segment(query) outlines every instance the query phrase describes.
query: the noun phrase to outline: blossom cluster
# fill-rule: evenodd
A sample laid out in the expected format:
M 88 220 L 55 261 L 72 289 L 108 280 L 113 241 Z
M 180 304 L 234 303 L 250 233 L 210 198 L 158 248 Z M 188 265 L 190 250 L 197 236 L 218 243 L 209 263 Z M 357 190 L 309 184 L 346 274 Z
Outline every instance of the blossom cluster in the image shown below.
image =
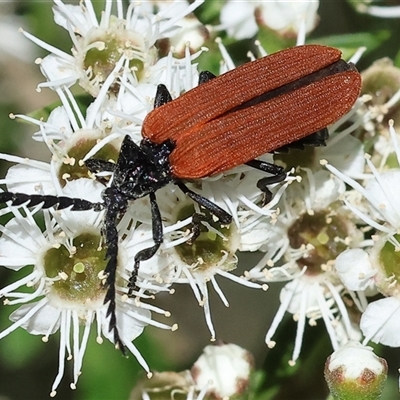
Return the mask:
M 265 174 L 246 165 L 188 184 L 192 189 L 232 215 L 232 223 L 226 227 L 207 215 L 200 223 L 200 234 L 192 244 L 194 216 L 205 212 L 172 182 L 157 191 L 157 201 L 163 223 L 163 243 L 154 255 L 141 261 L 133 295 L 129 283 L 135 268 L 135 255 L 154 246 L 153 218 L 148 196 L 135 200 L 116 221 L 118 252 L 116 271 L 115 318 L 121 344 L 133 354 L 150 378 L 151 368 L 133 342 L 150 325 L 167 330 L 177 330 L 177 323 L 166 324 L 153 319 L 154 315 L 170 317 L 169 311 L 154 305 L 153 300 L 160 293 L 173 293 L 177 284 L 189 284 L 204 314 L 212 341 L 217 340 L 209 300 L 209 291 L 214 290 L 225 306 L 230 305 L 215 277 L 223 277 L 250 288 L 265 291 L 273 282 L 285 282 L 279 298 L 280 306 L 265 336 L 266 345 L 271 348 L 280 343 L 274 335 L 284 316 L 289 312 L 298 325 L 289 365 L 294 365 L 300 356 L 305 328 L 322 321 L 335 352 L 350 341 L 373 342 L 395 347 L 400 347 L 397 324 L 400 305 L 397 277 L 400 219 L 397 209 L 400 150 L 395 122 L 385 116 L 394 114 L 400 91 L 395 90 L 384 99 L 370 95 L 380 90 L 368 88 L 368 79 L 395 69 L 393 65 L 379 64 L 364 73 L 363 93 L 349 113 L 328 128 L 330 136 L 325 147 L 314 147 L 262 156 L 262 160 L 282 165 L 288 173 L 284 182 L 270 186 L 274 198 L 266 204 L 256 184 Z M 199 81 L 198 58 L 207 50 L 203 46 L 210 37 L 223 30 L 236 39 L 253 37 L 261 24 L 282 35 L 295 37 L 298 45 L 304 44 L 306 35 L 318 24 L 318 1 L 298 2 L 281 9 L 279 2 L 242 2 L 240 13 L 237 2 L 227 1 L 221 12 L 220 25 L 206 27 L 192 14 L 204 1 L 153 1 L 131 2 L 125 11 L 121 1 L 107 1 L 99 19 L 90 0 L 74 5 L 54 0 L 54 21 L 68 32 L 73 47 L 68 54 L 21 29 L 24 36 L 47 51 L 48 55 L 36 61 L 45 79 L 36 90 L 51 89 L 58 95 L 60 104 L 53 108 L 46 120 L 20 114 L 11 116 L 38 126 L 32 138 L 49 150 L 49 162 L 43 162 L 2 153 L 0 159 L 15 163 L 0 181 L 9 192 L 75 198 L 102 205 L 105 190 L 113 181 L 112 168 L 93 174 L 84 162 L 92 158 L 102 160 L 103 165 L 116 165 L 125 136 L 140 144 L 143 121 L 153 107 L 158 85 L 165 84 L 173 99 L 197 86 Z M 107 260 L 109 253 L 105 241 L 104 208 L 75 211 L 70 208 L 59 210 L 38 205 L 29 208 L 26 201 L 17 206 L 9 203 L 0 213 L 12 217 L 0 230 L 0 264 L 12 270 L 29 270 L 22 278 L 0 289 L 5 305 L 20 305 L 10 316 L 12 325 L 0 332 L 0 339 L 21 327 L 47 341 L 50 335 L 60 331 L 59 368 L 50 392 L 54 397 L 64 373 L 65 358 L 73 360 L 73 389 L 77 384 L 90 331 L 94 323 L 99 344 L 105 338 L 117 345 L 106 300 Z M 191 399 L 203 399 L 210 385 L 207 372 L 201 378 L 185 381 L 181 389 Z M 238 252 L 262 252 L 262 258 L 242 275 L 235 274 Z M 222 59 L 220 74 L 235 66 L 221 40 L 216 40 Z M 90 104 L 84 108 L 75 94 L 78 88 L 90 98 Z M 348 61 L 356 64 L 364 49 L 358 49 Z M 368 296 L 382 294 L 380 299 L 368 303 Z M 257 42 L 259 56 L 267 55 L 265 49 Z M 143 399 L 151 395 L 143 390 Z M 36 216 L 43 213 L 41 222 Z

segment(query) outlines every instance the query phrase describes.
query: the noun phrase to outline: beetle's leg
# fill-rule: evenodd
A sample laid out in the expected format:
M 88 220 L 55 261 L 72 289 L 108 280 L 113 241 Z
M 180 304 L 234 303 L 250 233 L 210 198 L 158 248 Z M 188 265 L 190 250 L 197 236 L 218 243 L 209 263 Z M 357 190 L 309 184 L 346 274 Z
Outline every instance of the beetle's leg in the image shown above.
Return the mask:
M 164 84 L 158 84 L 157 89 L 154 101 L 154 108 L 157 108 L 171 101 L 172 101 L 172 99 L 171 95 L 168 90 Z
M 274 154 L 279 153 L 287 153 L 290 149 L 303 150 L 307 146 L 315 147 L 326 146 L 326 141 L 329 137 L 329 132 L 327 128 L 324 128 L 311 134 L 303 138 L 278 148 L 273 151 Z
M 192 216 L 192 227 L 191 231 L 192 235 L 186 242 L 188 245 L 192 245 L 200 235 L 201 233 L 201 223 L 202 221 L 210 223 L 214 221 L 212 219 L 209 215 L 197 213 L 195 212 Z
M 209 81 L 210 80 L 215 78 L 217 76 L 212 73 L 208 71 L 201 71 L 199 74 L 198 84 L 200 85 L 204 83 Z
M 218 218 L 219 222 L 225 225 L 230 224 L 232 220 L 232 216 L 230 214 L 214 203 L 206 198 L 190 190 L 184 183 L 177 181 L 176 184 L 185 194 L 200 205 L 206 209 L 212 214 Z M 205 214 L 194 213 L 192 217 L 192 226 L 193 224 L 192 233 L 193 233 L 192 237 L 189 241 L 189 243 L 193 243 L 200 234 L 200 225 L 201 221 L 207 221 L 211 220 L 204 215 Z
M 133 290 L 137 289 L 136 283 L 138 275 L 139 266 L 141 261 L 147 260 L 154 256 L 157 251 L 161 245 L 163 241 L 163 229 L 160 211 L 156 201 L 156 196 L 152 191 L 149 195 L 150 199 L 152 219 L 152 234 L 153 240 L 155 244 L 151 247 L 143 249 L 137 253 L 134 259 L 134 267 L 129 280 L 128 286 L 129 290 L 128 292 L 128 296 L 132 295 Z
M 272 176 L 260 179 L 257 183 L 257 186 L 264 194 L 262 202 L 263 206 L 271 201 L 272 197 L 272 192 L 269 190 L 268 185 L 281 182 L 286 178 L 286 173 L 283 167 L 270 163 L 258 160 L 252 160 L 246 163 L 246 165 L 265 172 L 272 174 Z

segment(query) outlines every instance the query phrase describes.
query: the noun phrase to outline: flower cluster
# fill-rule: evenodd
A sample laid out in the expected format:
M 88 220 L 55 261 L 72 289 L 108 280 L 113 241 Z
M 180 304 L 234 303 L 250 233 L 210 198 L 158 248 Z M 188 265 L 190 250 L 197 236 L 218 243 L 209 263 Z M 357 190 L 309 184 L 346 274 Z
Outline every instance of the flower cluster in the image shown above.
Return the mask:
M 306 326 L 323 322 L 336 356 L 343 346 L 360 349 L 353 341 L 372 342 L 399 347 L 397 317 L 400 312 L 397 261 L 400 244 L 400 218 L 397 209 L 400 150 L 394 117 L 400 93 L 398 70 L 387 61 L 381 61 L 364 73 L 363 93 L 349 113 L 329 127 L 327 146 L 282 151 L 260 157 L 262 161 L 273 162 L 288 171 L 285 181 L 269 186 L 274 196 L 267 204 L 256 183 L 266 175 L 246 164 L 228 171 L 181 186 L 170 183 L 157 190 L 157 204 L 153 195 L 140 197 L 120 207 L 106 199 L 123 163 L 132 167 L 120 148 L 128 143 L 141 144 L 143 122 L 159 100 L 156 96 L 161 85 L 165 85 L 173 100 L 199 84 L 198 57 L 207 50 L 203 46 L 212 34 L 224 30 L 235 39 L 251 38 L 262 28 L 301 44 L 318 22 L 318 1 L 299 1 L 282 8 L 282 2 L 226 2 L 221 11 L 219 25 L 204 26 L 193 13 L 204 1 L 132 1 L 124 12 L 121 0 L 107 1 L 99 20 L 90 0 L 74 5 L 54 0 L 54 21 L 69 33 L 72 49 L 68 54 L 21 29 L 22 34 L 49 53 L 36 61 L 45 79 L 36 90 L 50 89 L 59 96 L 59 105 L 54 106 L 46 119 L 16 113 L 10 116 L 38 126 L 32 137 L 49 151 L 48 163 L 1 153 L 0 159 L 14 163 L 0 183 L 5 185 L 8 192 L 26 194 L 19 203 L 8 201 L 0 216 L 7 216 L 9 221 L 0 227 L 0 264 L 14 271 L 27 271 L 20 279 L 0 289 L 5 305 L 19 305 L 10 317 L 12 325 L 0 332 L 0 340 L 20 327 L 46 341 L 58 330 L 60 335 L 59 366 L 50 394 L 54 397 L 65 370 L 65 359 L 73 359 L 72 389 L 76 387 L 93 323 L 99 345 L 106 338 L 116 346 L 133 354 L 150 378 L 154 373 L 133 341 L 150 325 L 174 332 L 178 324 L 161 322 L 152 315 L 172 316 L 152 301 L 162 293 L 173 294 L 178 283 L 189 285 L 204 314 L 212 342 L 218 338 L 211 311 L 209 290 L 214 290 L 225 306 L 230 305 L 216 279 L 222 277 L 248 287 L 265 291 L 273 282 L 285 282 L 279 297 L 280 305 L 264 339 L 270 349 L 279 344 L 276 332 L 284 316 L 290 313 L 297 325 L 290 365 L 294 365 L 300 356 Z M 232 345 L 208 348 L 190 372 L 170 375 L 156 374 L 150 389 L 145 383 L 131 395 L 136 399 L 150 399 L 153 392 L 183 393 L 188 399 L 223 398 L 243 392 L 237 380 L 247 383 L 252 365 L 244 351 Z M 232 215 L 232 223 L 226 226 L 192 200 L 195 193 L 213 202 L 220 211 Z M 239 252 L 262 252 L 257 265 L 248 265 L 243 275 L 235 274 Z M 215 39 L 222 60 L 220 74 L 236 68 L 223 42 Z M 213 382 L 215 376 L 231 368 L 235 371 L 223 382 Z M 381 76 L 392 76 L 397 85 L 378 82 Z M 357 49 L 349 62 L 356 63 L 365 49 Z M 64 198 L 76 199 L 67 207 L 60 207 Z M 259 56 L 267 55 L 265 49 L 256 41 Z M 368 297 L 379 293 L 381 298 L 368 304 Z M 30 200 L 40 196 L 44 200 L 34 205 Z M 54 208 L 45 201 L 58 198 Z M 82 90 L 89 105 L 80 102 Z M 370 89 L 369 82 L 379 85 Z
M 173 293 L 172 284 L 190 284 L 199 304 L 204 308 L 205 318 L 213 341 L 216 335 L 211 316 L 208 291 L 211 283 L 225 305 L 229 305 L 215 278 L 217 274 L 249 287 L 262 289 L 266 286 L 230 273 L 237 267 L 237 250 L 259 249 L 251 239 L 253 227 L 264 222 L 274 213 L 274 203 L 261 208 L 262 197 L 256 187 L 258 174 L 249 174 L 250 167 L 243 167 L 229 173 L 200 182 L 195 189 L 233 215 L 234 224 L 225 227 L 207 217 L 200 227 L 195 245 L 186 244 L 192 235 L 192 215 L 200 209 L 172 184 L 160 189 L 158 205 L 163 219 L 163 245 L 153 257 L 145 257 L 139 268 L 134 295 L 130 295 L 129 282 L 134 269 L 134 260 L 138 253 L 153 246 L 151 207 L 147 198 L 136 200 L 115 222 L 118 236 L 116 260 L 115 295 L 111 294 L 111 309 L 107 281 L 110 273 L 107 269 L 111 251 L 105 242 L 110 221 L 104 223 L 106 208 L 101 206 L 104 189 L 112 183 L 111 173 L 107 167 L 93 175 L 84 162 L 92 157 L 106 165 L 116 165 L 123 139 L 128 136 L 139 144 L 141 128 L 144 118 L 153 107 L 157 86 L 161 83 L 167 87 L 173 98 L 197 85 L 199 78 L 197 67 L 193 62 L 201 53 L 207 30 L 191 14 L 203 1 L 159 3 L 155 14 L 152 2 L 132 3 L 124 14 L 120 1 L 107 3 L 99 21 L 90 1 L 77 5 L 68 5 L 55 0 L 54 20 L 70 33 L 73 46 L 71 54 L 67 54 L 22 30 L 23 35 L 51 53 L 36 61 L 47 81 L 38 85 L 38 90 L 49 87 L 57 93 L 61 104 L 51 111 L 46 121 L 21 114 L 10 115 L 15 119 L 22 119 L 39 127 L 32 139 L 43 143 L 50 152 L 49 163 L 3 154 L 0 158 L 15 163 L 1 181 L 11 193 L 76 198 L 77 210 L 85 200 L 94 205 L 85 211 L 49 208 L 43 203 L 31 208 L 26 201 L 17 206 L 9 205 L 1 211 L 1 215 L 11 214 L 12 218 L 1 229 L 0 249 L 2 265 L 17 271 L 31 264 L 34 268 L 17 281 L 1 289 L 0 294 L 6 305 L 22 305 L 9 317 L 14 324 L 0 333 L 0 339 L 20 327 L 35 335 L 42 335 L 45 343 L 51 334 L 60 331 L 59 369 L 50 393 L 53 397 L 63 376 L 65 358 L 73 359 L 73 381 L 70 388 L 76 388 L 91 327 L 95 321 L 98 344 L 105 337 L 123 350 L 127 347 L 151 378 L 150 367 L 132 342 L 149 324 L 162 329 L 176 330 L 177 324 L 167 325 L 152 319 L 152 313 L 169 317 L 170 313 L 152 304 L 152 299 L 160 292 Z M 93 98 L 84 112 L 73 93 L 76 82 Z M 43 207 L 44 230 L 36 216 Z M 116 6 L 116 16 L 112 12 L 112 5 Z M 24 285 L 33 289 L 27 293 Z

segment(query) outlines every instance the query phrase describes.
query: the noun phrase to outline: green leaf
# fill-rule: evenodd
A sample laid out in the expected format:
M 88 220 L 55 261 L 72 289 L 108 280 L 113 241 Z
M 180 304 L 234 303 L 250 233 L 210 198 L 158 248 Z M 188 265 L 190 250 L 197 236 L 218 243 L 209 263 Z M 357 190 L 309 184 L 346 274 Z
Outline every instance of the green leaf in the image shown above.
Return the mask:
M 368 32 L 363 32 L 347 34 L 337 35 L 333 35 L 327 36 L 312 40 L 312 43 L 321 44 L 338 48 L 343 49 L 355 50 L 356 49 L 364 46 L 368 49 L 365 51 L 369 52 L 377 48 L 384 42 L 389 39 L 390 35 L 391 35 L 390 31 L 384 30 L 378 30 L 380 31 Z

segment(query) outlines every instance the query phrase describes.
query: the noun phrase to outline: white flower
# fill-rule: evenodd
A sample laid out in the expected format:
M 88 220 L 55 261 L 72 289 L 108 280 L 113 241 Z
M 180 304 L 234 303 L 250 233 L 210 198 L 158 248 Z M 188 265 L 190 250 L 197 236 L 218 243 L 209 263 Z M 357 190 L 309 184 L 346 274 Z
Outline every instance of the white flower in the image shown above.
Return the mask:
M 221 10 L 221 25 L 216 29 L 226 29 L 229 35 L 239 40 L 252 37 L 258 32 L 258 25 L 265 26 L 278 32 L 283 36 L 296 36 L 299 32 L 308 33 L 314 29 L 318 20 L 317 11 L 320 2 L 316 0 L 308 1 L 294 1 L 290 2 L 272 1 L 267 2 L 263 1 L 239 2 L 232 0 L 228 0 Z
M 0 290 L 0 295 L 6 298 L 5 304 L 23 304 L 10 317 L 14 323 L 0 334 L 1 339 L 19 327 L 23 327 L 32 334 L 44 336 L 44 341 L 48 341 L 48 336 L 60 330 L 59 370 L 52 387 L 52 396 L 56 394 L 56 389 L 64 373 L 64 359 L 66 355 L 74 358 L 72 388 L 75 388 L 81 369 L 83 357 L 92 323 L 97 320 L 97 342 L 102 343 L 102 335 L 113 342 L 114 340 L 106 314 L 108 306 L 104 304 L 105 291 L 101 283 L 106 261 L 100 233 L 101 219 L 102 215 L 93 211 L 75 212 L 66 210 L 59 212 L 44 211 L 46 228 L 43 234 L 32 218 L 40 207 L 34 208 L 32 212 L 22 205 L 25 217 L 17 207 L 4 208 L 2 214 L 12 211 L 14 218 L 0 229 L 3 233 L 0 242 L 1 264 L 16 271 L 27 265 L 34 265 L 33 271 L 19 280 Z M 166 314 L 161 310 L 146 304 L 121 297 L 122 292 L 117 290 L 116 306 L 117 326 L 122 343 L 133 353 L 145 370 L 149 373 L 149 367 L 132 342 L 143 330 L 146 325 L 151 324 L 166 329 L 171 329 L 165 325 L 152 321 L 150 310 Z M 99 183 L 82 179 L 67 184 L 75 186 L 71 191 L 82 198 L 86 197 L 89 201 L 100 201 Z M 18 292 L 17 289 L 25 285 L 34 289 L 31 293 Z M 82 324 L 84 326 L 82 340 L 78 339 Z M 124 253 L 124 243 L 121 243 L 121 253 Z M 117 284 L 126 287 L 126 281 Z M 71 333 L 73 338 L 72 346 L 70 341 Z
M 346 206 L 361 220 L 366 224 L 381 233 L 372 237 L 373 240 L 368 243 L 371 246 L 369 258 L 363 257 L 364 261 L 359 260 L 359 266 L 363 271 L 365 278 L 373 276 L 377 287 L 384 295 L 397 295 L 398 290 L 395 284 L 396 278 L 391 266 L 395 253 L 400 246 L 398 234 L 397 233 L 400 227 L 400 217 L 398 211 L 397 204 L 400 199 L 400 194 L 397 183 L 400 177 L 400 169 L 390 169 L 383 172 L 379 172 L 372 162 L 369 156 L 365 156 L 366 163 L 372 174 L 364 187 L 360 184 L 328 163 L 326 166 L 329 170 L 348 184 L 361 195 L 364 201 L 366 200 L 368 208 L 360 206 L 359 203 L 354 201 L 357 197 L 352 196 L 345 200 Z M 398 160 L 400 160 L 400 154 L 395 132 L 393 126 L 393 121 L 389 125 L 394 150 Z M 372 274 L 371 267 L 376 271 L 376 274 Z
M 350 218 L 350 214 L 338 206 L 338 198 L 345 188 L 343 183 L 321 170 L 313 173 L 309 169 L 305 169 L 302 181 L 292 183 L 284 193 L 279 204 L 280 211 L 275 224 L 270 227 L 271 231 L 276 231 L 276 235 L 270 235 L 281 239 L 268 241 L 263 247 L 266 253 L 262 260 L 249 273 L 249 277 L 264 282 L 270 282 L 282 280 L 292 280 L 282 288 L 280 296 L 281 305 L 266 335 L 266 342 L 269 347 L 274 347 L 276 343 L 272 339 L 286 311 L 291 313 L 297 322 L 297 331 L 293 354 L 289 364 L 294 364 L 299 356 L 307 318 L 312 327 L 318 319 L 323 319 L 334 349 L 338 348 L 340 344 L 357 335 L 351 322 L 344 302 L 342 298 L 344 288 L 334 270 L 335 257 L 349 245 L 356 246 L 362 236 Z
M 34 138 L 45 142 L 52 155 L 50 163 L 39 162 L 6 154 L 0 154 L 1 159 L 19 164 L 11 167 L 2 183 L 5 183 L 10 191 L 32 194 L 38 193 L 51 194 L 62 194 L 62 188 L 69 181 L 89 176 L 87 168 L 83 164 L 84 157 L 91 153 L 95 154 L 100 158 L 117 160 L 118 150 L 124 133 L 116 131 L 110 133 L 104 126 L 102 131 L 94 125 L 94 121 L 90 116 L 85 120 L 74 98 L 67 88 L 68 100 L 64 95 L 64 91 L 57 89 L 63 104 L 52 111 L 47 122 L 22 115 L 12 116 L 34 123 L 40 127 L 40 131 L 34 134 Z M 99 97 L 95 103 L 104 100 Z
M 191 369 L 191 373 L 197 390 L 201 390 L 206 387 L 207 389 L 207 394 L 215 398 L 219 398 L 224 399 L 233 396 L 243 395 L 249 385 L 250 374 L 254 363 L 252 355 L 249 352 L 234 344 L 219 344 L 221 345 L 207 346 L 204 348 L 203 353 L 195 363 Z
M 55 0 L 54 15 L 55 21 L 69 32 L 73 44 L 72 55 L 68 54 L 25 32 L 24 35 L 51 53 L 43 59 L 37 60 L 48 82 L 40 84 L 38 88 L 45 87 L 54 88 L 73 85 L 77 80 L 85 90 L 94 96 L 98 95 L 104 82 L 110 77 L 112 79 L 111 92 L 117 92 L 116 78 L 118 73 L 123 73 L 122 80 L 126 80 L 135 85 L 140 81 L 148 82 L 150 67 L 157 61 L 157 50 L 155 46 L 156 41 L 164 37 L 171 37 L 180 32 L 179 21 L 185 17 L 202 4 L 204 0 L 197 0 L 193 3 L 182 8 L 179 2 L 172 3 L 156 15 L 144 12 L 140 3 L 132 3 L 124 15 L 120 2 L 117 8 L 117 16 L 111 15 L 113 1 L 106 2 L 105 9 L 99 22 L 96 16 L 91 1 L 87 1 L 79 5 L 68 5 L 59 0 Z
M 393 347 L 400 346 L 397 333 L 399 328 L 397 315 L 400 309 L 400 291 L 398 269 L 398 250 L 400 246 L 400 238 L 398 233 L 400 226 L 400 219 L 397 205 L 400 199 L 400 193 L 398 189 L 398 182 L 400 175 L 400 169 L 389 169 L 384 165 L 379 166 L 384 172 L 378 170 L 374 165 L 369 156 L 365 156 L 366 164 L 371 173 L 365 187 L 331 165 L 327 164 L 329 170 L 348 184 L 361 195 L 361 200 L 367 205 L 360 204 L 360 199 L 353 196 L 345 198 L 345 205 L 368 227 L 378 233 L 372 235 L 372 240 L 366 241 L 365 245 L 369 247 L 368 251 L 352 250 L 339 257 L 339 267 L 343 281 L 348 287 L 358 290 L 369 289 L 372 283 L 376 286 L 376 289 L 386 297 L 368 304 L 361 318 L 360 327 L 365 337 L 363 343 L 366 344 L 371 341 Z M 398 161 L 400 160 L 400 152 L 393 121 L 389 121 L 389 128 L 392 149 Z M 345 272 L 346 265 L 350 268 L 356 268 L 351 272 Z
M 232 174 L 227 177 L 212 178 L 201 181 L 194 189 L 233 215 L 233 221 L 230 226 L 222 226 L 207 213 L 208 219 L 202 222 L 200 235 L 192 245 L 185 244 L 191 237 L 192 216 L 194 212 L 203 213 L 194 202 L 174 186 L 170 185 L 156 192 L 164 227 L 164 241 L 158 254 L 152 259 L 142 262 L 139 272 L 138 286 L 145 288 L 152 282 L 157 282 L 164 284 L 164 289 L 173 283 L 190 284 L 197 301 L 203 307 L 207 324 L 211 333 L 211 339 L 215 340 L 216 333 L 213 325 L 209 303 L 209 282 L 227 307 L 229 304 L 217 282 L 216 276 L 221 276 L 249 287 L 266 289 L 266 286 L 250 282 L 243 277 L 234 276 L 230 271 L 236 269 L 237 259 L 235 254 L 241 246 L 241 237 L 240 232 L 244 230 L 243 237 L 248 237 L 252 228 L 257 229 L 259 223 L 274 213 L 267 208 L 263 209 L 251 202 L 262 198 L 255 185 L 256 181 L 252 173 L 244 174 Z M 130 250 L 133 254 L 142 249 L 152 245 L 152 236 L 150 228 L 150 223 L 149 207 L 145 199 L 135 202 L 135 208 L 131 210 L 133 216 L 143 222 L 130 242 L 133 246 Z M 243 195 L 240 188 L 247 178 L 253 185 L 248 197 Z M 246 208 L 251 203 L 253 210 Z

